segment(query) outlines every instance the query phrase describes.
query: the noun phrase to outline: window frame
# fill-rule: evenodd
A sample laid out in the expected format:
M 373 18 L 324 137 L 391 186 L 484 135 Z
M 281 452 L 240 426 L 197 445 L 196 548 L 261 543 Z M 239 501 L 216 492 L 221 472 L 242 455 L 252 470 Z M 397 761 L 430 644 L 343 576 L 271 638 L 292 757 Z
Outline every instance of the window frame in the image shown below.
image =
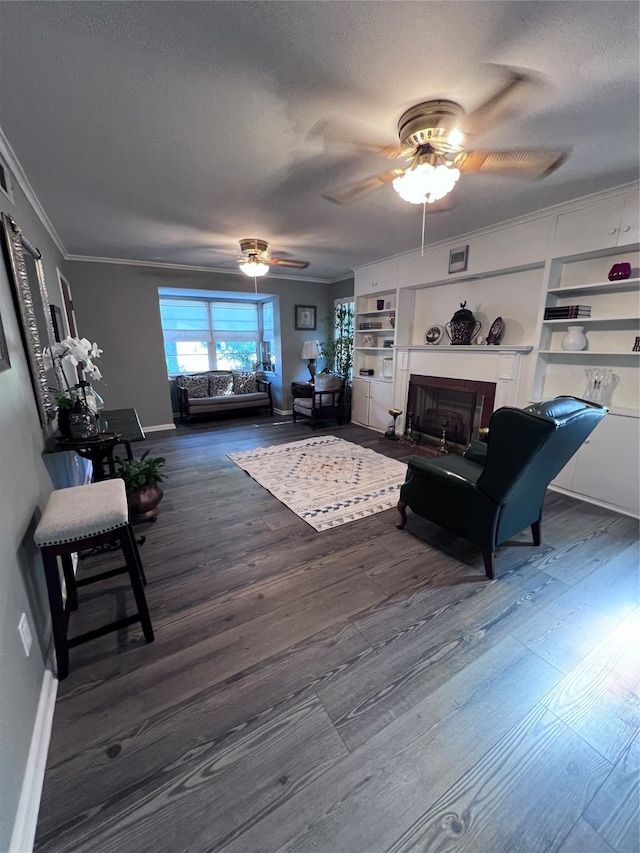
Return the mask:
M 271 352 L 273 341 L 265 342 L 264 337 L 264 306 L 267 300 L 241 299 L 226 299 L 214 296 L 210 297 L 185 295 L 159 295 L 160 318 L 164 345 L 165 365 L 169 379 L 193 373 L 206 372 L 202 370 L 170 370 L 168 359 L 178 357 L 167 354 L 167 344 L 186 342 L 206 345 L 208 366 L 205 370 L 230 369 L 255 369 L 254 364 L 259 363 L 266 344 Z M 195 330 L 188 338 L 184 333 L 174 340 L 168 340 L 166 333 L 177 330 L 166 330 L 162 318 L 162 305 L 170 302 L 197 303 L 206 306 L 208 329 Z M 241 304 L 255 306 L 256 330 L 241 331 L 214 329 L 214 308 L 215 304 L 220 305 L 227 304 L 231 306 Z M 250 368 L 219 368 L 218 363 L 217 344 L 232 344 L 234 335 L 245 340 L 235 341 L 239 343 L 253 343 L 255 347 L 255 357 Z M 272 300 L 268 300 L 274 308 Z

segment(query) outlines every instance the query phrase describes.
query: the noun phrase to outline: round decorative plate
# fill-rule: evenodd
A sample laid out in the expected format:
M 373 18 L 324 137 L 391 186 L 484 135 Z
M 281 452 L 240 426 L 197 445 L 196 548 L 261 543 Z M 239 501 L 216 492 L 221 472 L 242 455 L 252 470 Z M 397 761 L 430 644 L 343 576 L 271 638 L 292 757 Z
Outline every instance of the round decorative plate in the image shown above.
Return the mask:
M 486 343 L 489 345 L 498 345 L 502 334 L 504 325 L 502 317 L 497 317 L 493 322 L 488 333 Z
M 439 325 L 432 325 L 426 330 L 424 338 L 427 345 L 438 345 L 443 337 L 444 331 L 443 326 Z

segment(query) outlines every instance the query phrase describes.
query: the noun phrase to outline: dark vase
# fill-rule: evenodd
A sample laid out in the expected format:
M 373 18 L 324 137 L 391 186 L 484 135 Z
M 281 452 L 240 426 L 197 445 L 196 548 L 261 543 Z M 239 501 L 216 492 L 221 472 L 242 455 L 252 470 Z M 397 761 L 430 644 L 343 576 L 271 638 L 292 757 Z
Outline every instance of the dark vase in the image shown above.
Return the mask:
M 87 405 L 81 401 L 77 400 L 73 405 L 69 411 L 68 419 L 71 438 L 75 440 L 84 440 L 96 438 L 98 435 L 98 430 L 96 417 Z
M 58 410 L 57 419 L 58 429 L 62 437 L 67 438 L 71 437 L 69 422 L 69 414 L 70 410 L 67 408 L 59 408 Z
M 127 492 L 127 499 L 130 512 L 130 517 L 132 521 L 151 518 L 157 514 L 157 507 L 163 496 L 163 491 L 159 485 L 144 486 L 141 489 Z

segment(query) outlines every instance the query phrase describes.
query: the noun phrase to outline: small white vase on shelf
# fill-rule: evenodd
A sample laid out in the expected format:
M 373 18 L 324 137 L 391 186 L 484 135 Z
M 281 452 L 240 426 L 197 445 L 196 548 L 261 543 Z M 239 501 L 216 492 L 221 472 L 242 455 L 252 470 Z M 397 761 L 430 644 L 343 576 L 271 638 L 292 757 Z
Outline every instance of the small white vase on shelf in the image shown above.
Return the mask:
M 569 326 L 567 332 L 561 340 L 561 348 L 566 351 L 579 351 L 584 350 L 587 345 L 587 339 L 584 333 L 584 326 Z

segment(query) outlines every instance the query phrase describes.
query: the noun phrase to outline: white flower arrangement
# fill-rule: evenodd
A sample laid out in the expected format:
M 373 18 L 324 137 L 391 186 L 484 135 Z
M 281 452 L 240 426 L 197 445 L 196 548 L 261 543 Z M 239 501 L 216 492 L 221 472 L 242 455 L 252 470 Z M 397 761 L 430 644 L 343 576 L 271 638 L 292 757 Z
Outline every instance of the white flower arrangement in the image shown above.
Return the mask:
M 102 373 L 94 361 L 100 358 L 103 350 L 98 347 L 97 343 L 92 343 L 87 339 L 70 336 L 44 349 L 45 366 L 54 369 L 60 385 L 60 396 L 70 396 L 72 391 L 72 385 L 69 381 L 65 367 L 71 367 L 73 375 L 77 375 L 77 368 L 80 367 L 81 371 L 93 380 L 99 382 L 102 378 Z

